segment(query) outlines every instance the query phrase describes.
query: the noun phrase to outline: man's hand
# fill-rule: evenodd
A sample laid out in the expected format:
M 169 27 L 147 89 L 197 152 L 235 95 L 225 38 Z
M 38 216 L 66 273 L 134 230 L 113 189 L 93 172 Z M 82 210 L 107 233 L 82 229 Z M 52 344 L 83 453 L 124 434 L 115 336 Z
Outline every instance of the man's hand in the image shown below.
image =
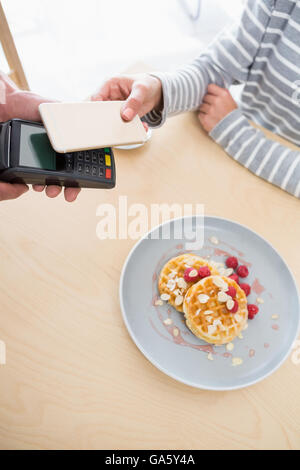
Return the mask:
M 46 102 L 51 102 L 51 100 L 47 100 L 31 92 L 23 91 L 19 90 L 15 84 L 7 75 L 0 71 L 0 83 L 4 100 L 2 104 L 0 101 L 0 121 L 6 121 L 15 118 L 19 118 L 25 120 L 36 121 L 40 121 L 39 104 Z M 0 201 L 14 199 L 19 197 L 28 191 L 28 186 L 26 185 L 3 183 L 0 182 Z M 65 199 L 67 202 L 71 202 L 75 201 L 81 189 L 73 188 L 66 188 L 64 192 Z M 48 186 L 46 189 L 46 195 L 51 198 L 57 197 L 61 192 L 63 188 L 56 186 Z M 45 188 L 44 186 L 38 186 L 34 185 L 33 189 L 38 192 L 42 192 Z
M 33 187 L 34 191 L 39 192 L 43 192 L 45 188 L 45 191 L 46 195 L 50 198 L 54 198 L 58 196 L 62 191 L 62 187 L 53 185 L 45 187 L 46 186 L 37 185 L 33 185 Z M 81 190 L 80 188 L 65 188 L 64 191 L 64 197 L 67 202 L 74 202 L 79 194 Z
M 124 75 L 115 77 L 108 80 L 100 87 L 99 91 L 92 96 L 90 100 L 97 101 L 126 101 L 121 113 L 122 118 L 126 121 L 131 121 L 137 114 L 141 117 L 154 109 L 161 110 L 163 105 L 162 100 L 162 85 L 159 79 L 147 74 L 137 74 L 135 75 Z
M 0 182 L 0 201 L 16 199 L 28 192 L 29 188 L 26 184 L 13 184 L 2 182 Z M 65 188 L 64 193 L 65 199 L 67 202 L 71 202 L 75 201 L 81 189 L 73 188 Z M 63 188 L 56 186 L 48 186 L 46 189 L 46 195 L 50 198 L 54 198 L 58 196 L 61 192 Z M 45 187 L 36 185 L 32 188 L 37 192 L 42 192 Z
M 228 90 L 220 87 L 214 84 L 208 85 L 208 92 L 205 96 L 202 103 L 198 117 L 203 128 L 206 132 L 210 133 L 217 124 L 224 118 L 238 107 L 232 96 Z
M 15 199 L 19 197 L 28 191 L 29 189 L 27 185 L 19 184 L 12 184 L 8 183 L 0 182 L 0 201 L 7 200 Z

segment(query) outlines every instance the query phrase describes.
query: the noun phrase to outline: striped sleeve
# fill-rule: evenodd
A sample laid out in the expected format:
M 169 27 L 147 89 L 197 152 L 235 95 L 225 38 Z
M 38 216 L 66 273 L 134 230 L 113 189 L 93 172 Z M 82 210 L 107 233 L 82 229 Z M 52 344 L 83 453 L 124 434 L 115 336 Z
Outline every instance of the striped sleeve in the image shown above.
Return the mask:
M 168 116 L 199 108 L 206 93 L 208 85 L 212 83 L 226 88 L 235 83 L 245 83 L 248 77 L 250 68 L 258 50 L 271 16 L 274 0 L 247 0 L 241 19 L 238 25 L 228 32 L 222 32 L 206 51 L 190 64 L 173 73 L 152 73 L 162 82 L 164 105 L 162 112 L 151 111 L 143 119 L 152 127 L 162 126 Z
M 228 115 L 211 131 L 210 135 L 216 143 L 222 146 L 229 155 L 256 175 L 261 177 L 267 181 L 274 184 L 287 191 L 300 199 L 300 151 L 293 151 L 286 147 L 265 137 L 261 131 L 254 128 L 243 115 L 241 110 L 237 109 Z

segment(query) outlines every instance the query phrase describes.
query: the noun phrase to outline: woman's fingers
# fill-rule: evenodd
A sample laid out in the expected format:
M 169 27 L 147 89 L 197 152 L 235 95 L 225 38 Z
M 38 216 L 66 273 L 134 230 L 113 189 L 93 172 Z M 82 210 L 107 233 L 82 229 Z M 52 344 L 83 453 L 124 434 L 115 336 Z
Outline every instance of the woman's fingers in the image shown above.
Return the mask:
M 201 112 L 206 114 L 210 111 L 211 105 L 206 103 L 203 103 L 200 108 L 200 110 Z

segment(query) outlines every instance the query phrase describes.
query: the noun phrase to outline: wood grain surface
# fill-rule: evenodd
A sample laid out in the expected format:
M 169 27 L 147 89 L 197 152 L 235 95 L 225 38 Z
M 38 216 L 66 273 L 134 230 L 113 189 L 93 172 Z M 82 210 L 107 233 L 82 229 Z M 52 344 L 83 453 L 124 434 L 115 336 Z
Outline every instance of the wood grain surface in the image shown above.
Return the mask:
M 7 344 L 7 364 L 0 367 L 0 449 L 296 449 L 300 448 L 300 368 L 289 358 L 279 370 L 263 382 L 244 390 L 223 393 L 197 390 L 179 383 L 164 375 L 147 361 L 132 342 L 122 321 L 118 296 L 118 287 L 121 268 L 135 240 L 99 240 L 96 235 L 97 207 L 104 202 L 118 206 L 118 196 L 127 195 L 129 204 L 140 202 L 148 206 L 152 203 L 204 203 L 206 214 L 225 217 L 246 225 L 270 241 L 290 265 L 299 285 L 300 281 L 300 201 L 256 177 L 229 157 L 203 133 L 194 114 L 186 114 L 170 119 L 164 127 L 154 132 L 152 140 L 142 148 L 130 152 L 116 151 L 118 182 L 116 189 L 109 191 L 85 190 L 75 204 L 69 205 L 61 198 L 50 200 L 42 195 L 31 192 L 21 199 L 0 204 L 1 227 L 0 234 L 1 265 L 0 278 L 0 339 Z

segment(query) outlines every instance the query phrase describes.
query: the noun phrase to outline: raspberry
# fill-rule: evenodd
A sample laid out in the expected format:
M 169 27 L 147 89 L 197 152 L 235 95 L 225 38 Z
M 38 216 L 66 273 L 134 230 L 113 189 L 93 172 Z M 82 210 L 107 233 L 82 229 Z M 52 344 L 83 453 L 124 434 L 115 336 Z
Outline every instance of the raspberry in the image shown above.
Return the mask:
M 240 285 L 241 289 L 245 292 L 246 296 L 249 296 L 251 292 L 251 288 L 249 284 L 245 283 L 241 283 Z
M 184 280 L 189 283 L 191 282 L 195 283 L 195 282 L 199 281 L 200 278 L 198 273 L 196 269 L 192 267 L 191 268 L 187 268 L 184 272 Z M 195 276 L 190 276 L 190 273 L 195 274 Z M 191 272 L 195 271 L 194 272 L 194 273 Z
M 233 300 L 236 296 L 236 290 L 233 286 L 229 286 L 228 291 L 227 289 L 226 294 L 233 298 Z
M 257 306 L 254 304 L 249 304 L 248 307 L 248 317 L 250 320 L 254 319 L 254 317 L 258 314 L 259 310 Z
M 238 262 L 237 258 L 232 256 L 232 257 L 227 258 L 226 262 L 226 266 L 229 268 L 231 268 L 236 269 L 238 266 Z
M 238 285 L 239 283 L 239 278 L 237 274 L 231 274 L 233 275 L 229 276 L 229 278 L 234 280 Z
M 249 275 L 249 271 L 247 267 L 243 265 L 242 265 L 238 267 L 237 272 L 238 275 L 243 278 L 247 277 Z
M 232 309 L 228 311 L 230 311 L 232 313 L 237 313 L 237 312 L 239 308 L 239 304 L 238 304 L 237 300 L 234 300 L 234 305 Z
M 207 266 L 203 266 L 199 268 L 198 272 L 199 276 L 201 279 L 207 277 L 211 276 L 211 272 L 209 268 Z

